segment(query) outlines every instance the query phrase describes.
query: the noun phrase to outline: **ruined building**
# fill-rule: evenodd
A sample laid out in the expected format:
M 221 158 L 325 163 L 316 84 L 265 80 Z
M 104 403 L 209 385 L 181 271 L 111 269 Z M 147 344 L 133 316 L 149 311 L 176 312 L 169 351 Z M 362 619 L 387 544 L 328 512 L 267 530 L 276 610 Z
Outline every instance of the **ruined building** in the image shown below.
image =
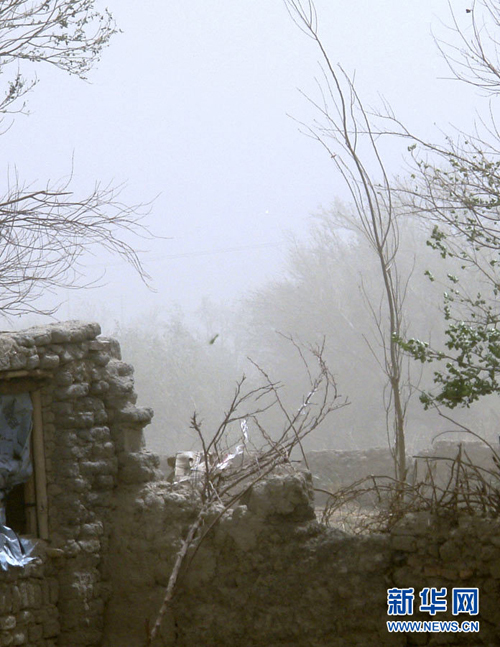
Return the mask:
M 196 504 L 185 491 L 163 480 L 157 456 L 144 451 L 143 428 L 152 418 L 152 410 L 136 406 L 131 366 L 123 362 L 117 342 L 100 336 L 99 325 L 69 322 L 0 335 L 0 469 L 6 524 L 22 537 L 39 537 L 31 562 L 25 554 L 22 567 L 8 564 L 9 550 L 0 548 L 0 645 L 27 645 L 31 647 L 141 647 L 145 642 L 147 623 L 155 619 L 178 547 L 197 513 Z M 354 647 L 441 644 L 500 645 L 500 526 L 496 520 L 465 518 L 453 522 L 416 515 L 397 525 L 389 534 L 351 537 L 339 530 L 324 528 L 315 521 L 310 476 L 304 473 L 277 476 L 257 485 L 245 502 L 226 514 L 196 555 L 179 594 L 165 619 L 161 645 L 252 646 Z M 476 587 L 480 590 L 479 634 L 434 635 L 387 633 L 387 590 L 391 587 L 413 587 L 416 591 L 429 587 Z

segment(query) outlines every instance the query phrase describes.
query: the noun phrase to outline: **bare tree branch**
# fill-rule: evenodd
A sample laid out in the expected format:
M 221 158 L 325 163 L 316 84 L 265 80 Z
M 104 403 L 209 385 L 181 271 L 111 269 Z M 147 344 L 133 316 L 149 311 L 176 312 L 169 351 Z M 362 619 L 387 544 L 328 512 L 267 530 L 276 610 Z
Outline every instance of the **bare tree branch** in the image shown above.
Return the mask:
M 473 0 L 465 15 L 459 16 L 450 1 L 448 2 L 452 23 L 449 28 L 454 36 L 458 38 L 458 44 L 440 39 L 435 39 L 438 47 L 454 78 L 494 95 L 500 91 L 500 60 L 498 48 L 500 43 L 494 32 L 500 28 L 500 2 L 496 0 Z
M 147 205 L 125 205 L 119 200 L 120 190 L 114 187 L 96 185 L 91 193 L 80 199 L 75 196 L 68 181 L 60 185 L 49 184 L 43 189 L 32 189 L 15 182 L 0 200 L 0 312 L 5 315 L 20 314 L 31 312 L 49 313 L 36 302 L 42 295 L 57 288 L 77 288 L 91 285 L 83 272 L 82 260 L 85 253 L 95 251 L 99 248 L 118 255 L 131 265 L 147 284 L 149 277 L 142 265 L 137 252 L 126 239 L 130 233 L 149 238 L 149 234 L 141 220 L 148 210 Z
M 190 527 L 176 558 L 166 589 L 162 605 L 146 639 L 145 646 L 151 646 L 159 633 L 163 619 L 173 599 L 201 544 L 224 514 L 241 499 L 252 487 L 279 467 L 291 467 L 290 458 L 294 449 L 300 447 L 305 437 L 310 434 L 333 412 L 345 406 L 347 401 L 341 399 L 332 375 L 323 359 L 323 347 L 300 352 L 311 380 L 312 389 L 295 412 L 288 411 L 284 406 L 279 393 L 279 384 L 272 380 L 266 371 L 255 365 L 264 380 L 260 387 L 244 391 L 245 377 L 237 383 L 234 395 L 221 423 L 209 439 L 205 438 L 201 423 L 195 414 L 190 422 L 199 437 L 202 448 L 202 454 L 198 463 L 193 466 L 189 481 L 201 497 L 201 505 L 197 517 Z M 274 434 L 267 429 L 260 415 L 271 406 L 277 407 L 282 412 L 283 426 L 277 439 L 273 439 Z M 234 431 L 231 426 L 235 421 L 244 421 L 238 440 L 234 441 Z M 252 442 L 258 449 L 250 452 L 247 447 L 251 433 L 261 438 Z M 249 407 L 244 413 L 239 410 L 243 405 Z M 262 399 L 267 399 L 267 405 L 261 405 Z M 248 433 L 246 425 L 247 419 L 250 424 Z

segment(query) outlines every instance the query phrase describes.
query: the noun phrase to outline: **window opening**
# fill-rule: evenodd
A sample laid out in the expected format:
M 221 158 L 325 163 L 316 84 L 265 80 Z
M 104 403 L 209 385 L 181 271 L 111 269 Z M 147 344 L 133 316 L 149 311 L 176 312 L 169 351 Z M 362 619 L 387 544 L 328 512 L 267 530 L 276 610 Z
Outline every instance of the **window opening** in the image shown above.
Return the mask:
M 36 369 L 32 371 L 21 370 L 0 372 L 0 569 L 7 569 L 10 565 L 23 566 L 31 560 L 34 543 L 21 535 L 48 539 L 48 507 L 42 418 L 41 389 L 45 381 L 52 376 L 50 372 Z
M 32 552 L 35 545 L 29 540 L 21 537 L 16 533 L 28 531 L 28 522 L 31 518 L 26 511 L 27 496 L 30 489 L 25 485 L 33 478 L 32 456 L 33 404 L 30 394 L 25 391 L 11 393 L 0 393 L 0 568 L 6 570 L 11 566 L 24 566 L 33 559 Z
M 32 372 L 20 371 L 0 372 L 0 523 L 5 523 L 18 533 L 48 540 L 48 508 L 41 396 L 41 388 L 46 380 L 53 376 L 49 373 L 38 369 Z M 9 407 L 13 407 L 11 399 L 14 395 L 18 400 L 18 404 L 23 403 L 27 417 L 25 421 L 31 431 L 25 454 L 29 459 L 28 476 L 5 490 L 1 482 L 6 479 L 8 470 L 5 465 L 5 454 L 9 454 L 7 441 L 2 445 L 2 436 L 14 435 L 6 430 L 5 417 L 1 413 L 5 405 L 7 417 L 9 416 Z M 22 434 L 17 440 L 17 444 L 24 442 Z M 32 419 L 29 425 L 28 415 Z
M 28 516 L 26 510 L 27 505 L 30 503 L 26 502 L 25 489 L 25 484 L 18 484 L 11 489 L 4 497 L 5 516 L 5 524 L 18 534 L 28 534 Z
M 0 523 L 7 526 L 7 512 L 18 527 L 26 524 L 24 484 L 29 480 L 33 472 L 31 457 L 31 437 L 33 425 L 33 407 L 30 394 L 26 392 L 14 394 L 0 394 L 0 496 L 1 500 Z M 22 493 L 19 486 L 23 486 Z M 26 527 L 20 529 L 26 531 Z

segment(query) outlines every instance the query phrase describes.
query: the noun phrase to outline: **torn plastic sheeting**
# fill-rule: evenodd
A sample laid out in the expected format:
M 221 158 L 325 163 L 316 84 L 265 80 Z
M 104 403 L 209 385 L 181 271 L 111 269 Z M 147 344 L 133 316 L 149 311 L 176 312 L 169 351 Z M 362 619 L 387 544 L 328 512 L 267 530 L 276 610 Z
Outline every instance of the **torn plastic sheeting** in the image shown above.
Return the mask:
M 183 451 L 176 453 L 174 482 L 178 482 L 191 481 L 195 483 L 199 482 L 202 474 L 206 473 L 206 467 L 203 452 Z M 234 451 L 225 455 L 222 461 L 216 464 L 209 464 L 209 470 L 214 474 L 221 472 L 229 467 L 236 457 L 244 453 L 244 445 L 238 445 Z
M 227 454 L 223 460 L 216 465 L 215 469 L 221 471 L 229 467 L 233 460 L 239 455 L 243 454 L 244 450 L 244 445 L 238 445 L 233 453 Z
M 206 472 L 207 466 L 203 452 L 197 451 L 178 451 L 175 458 L 174 477 L 174 482 L 192 481 L 193 483 L 197 483 L 201 480 L 201 475 Z M 242 419 L 240 423 L 241 432 L 243 437 L 243 444 L 238 445 L 233 451 L 226 454 L 220 462 L 215 463 L 215 454 L 209 453 L 208 457 L 209 469 L 214 474 L 220 473 L 231 465 L 236 457 L 244 454 L 248 440 L 248 427 L 246 419 Z
M 27 539 L 21 538 L 11 529 L 4 525 L 0 525 L 0 568 L 3 570 L 8 570 L 8 568 L 14 566 L 19 567 L 23 567 L 36 558 L 32 554 L 36 543 Z
M 231 465 L 231 464 L 237 456 L 243 455 L 246 448 L 246 444 L 249 440 L 248 431 L 248 425 L 246 419 L 241 419 L 240 426 L 243 438 L 243 444 L 238 445 L 233 452 L 226 455 L 223 460 L 216 465 L 216 470 L 222 471 Z
M 246 420 L 244 418 L 242 421 L 241 419 L 240 425 L 244 441 L 244 442 L 248 442 L 249 438 L 248 437 L 248 425 Z

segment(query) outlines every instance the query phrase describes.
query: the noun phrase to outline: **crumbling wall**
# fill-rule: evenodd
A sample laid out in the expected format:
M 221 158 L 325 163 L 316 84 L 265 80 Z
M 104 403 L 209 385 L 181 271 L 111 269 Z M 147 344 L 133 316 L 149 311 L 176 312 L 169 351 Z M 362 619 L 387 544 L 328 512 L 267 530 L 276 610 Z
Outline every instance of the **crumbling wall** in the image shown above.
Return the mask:
M 195 645 L 213 646 L 274 647 L 279 645 L 350 647 L 451 644 L 494 647 L 500 643 L 500 527 L 497 521 L 463 517 L 455 522 L 420 516 L 409 517 L 386 534 L 353 537 L 332 528 L 324 528 L 315 522 L 310 475 L 280 474 L 255 486 L 240 506 L 226 513 L 197 553 L 163 625 L 163 644 L 184 647 Z M 22 333 L 0 335 L 0 378 L 13 371 L 22 376 L 44 371 L 40 384 L 47 477 L 49 538 L 40 544 L 38 560 L 25 568 L 0 571 L 0 644 L 40 647 L 143 647 L 148 623 L 155 619 L 178 550 L 200 508 L 196 492 L 159 480 L 157 457 L 144 451 L 142 429 L 151 420 L 152 410 L 136 407 L 132 367 L 121 360 L 118 343 L 100 336 L 99 325 L 73 322 L 28 330 Z M 389 635 L 386 630 L 388 587 L 414 587 L 416 591 L 426 587 L 479 587 L 481 634 Z
M 41 543 L 41 568 L 46 568 L 50 574 L 50 597 L 36 595 L 36 604 L 43 612 L 33 625 L 45 627 L 43 616 L 50 614 L 51 627 L 22 634 L 20 627 L 26 625 L 26 614 L 37 611 L 32 603 L 5 607 L 7 615 L 0 615 L 0 628 L 5 628 L 2 644 L 43 646 L 47 645 L 97 647 L 102 642 L 103 612 L 111 590 L 111 582 L 105 564 L 116 496 L 121 484 L 150 481 L 158 477 L 156 456 L 144 452 L 143 427 L 151 420 L 152 410 L 135 406 L 137 397 L 133 389 L 133 367 L 121 361 L 119 345 L 113 340 L 100 337 L 100 325 L 70 322 L 29 329 L 21 333 L 0 335 L 0 371 L 30 376 L 41 370 L 45 376 L 40 383 L 47 483 L 49 534 L 48 541 Z M 5 591 L 8 600 L 16 588 L 39 591 L 40 584 L 27 577 L 31 567 L 25 571 L 11 568 L 8 573 L 0 573 L 0 584 L 12 588 Z
M 227 513 L 200 549 L 189 569 L 179 594 L 166 617 L 159 645 L 273 647 L 280 645 L 299 647 L 353 647 L 451 644 L 494 647 L 500 643 L 500 522 L 464 517 L 455 522 L 414 514 L 395 526 L 391 533 L 365 536 L 350 536 L 338 529 L 321 527 L 314 519 L 310 475 L 301 473 L 274 477 L 258 484 L 242 505 Z M 196 514 L 196 498 L 177 486 L 164 483 L 129 491 L 129 496 L 121 504 L 120 521 L 112 534 L 110 557 L 114 586 L 106 617 L 106 647 L 138 647 L 144 644 L 147 625 L 155 619 L 180 541 Z M 416 596 L 424 587 L 447 587 L 451 597 L 452 587 L 478 587 L 480 591 L 480 615 L 469 619 L 480 620 L 480 634 L 389 634 L 387 630 L 387 589 L 394 587 L 414 587 Z M 434 617 L 416 612 L 410 620 L 455 619 L 450 612 Z

